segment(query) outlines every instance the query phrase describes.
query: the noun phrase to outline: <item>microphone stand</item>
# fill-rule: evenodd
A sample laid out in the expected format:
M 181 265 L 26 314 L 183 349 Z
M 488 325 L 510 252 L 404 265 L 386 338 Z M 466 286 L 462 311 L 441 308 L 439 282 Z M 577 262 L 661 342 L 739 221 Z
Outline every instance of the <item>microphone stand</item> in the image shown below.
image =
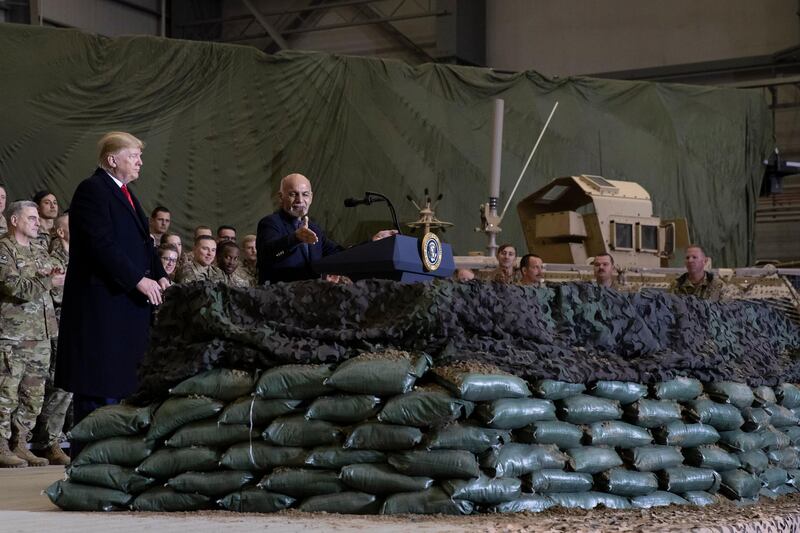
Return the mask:
M 392 203 L 389 198 L 384 195 L 380 193 L 367 191 L 365 194 L 365 199 L 369 200 L 368 205 L 374 201 L 385 201 L 388 205 L 393 221 L 395 228 L 401 236 L 403 233 L 399 225 L 396 214 L 395 209 Z

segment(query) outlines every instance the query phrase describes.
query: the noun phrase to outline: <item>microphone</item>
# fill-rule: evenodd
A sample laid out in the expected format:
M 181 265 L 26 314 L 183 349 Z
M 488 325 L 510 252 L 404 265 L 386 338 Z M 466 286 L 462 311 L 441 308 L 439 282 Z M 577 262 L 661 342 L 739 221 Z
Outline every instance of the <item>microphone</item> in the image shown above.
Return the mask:
M 365 197 L 361 199 L 353 198 L 348 198 L 344 200 L 344 207 L 353 207 L 364 204 L 370 206 L 373 200 L 369 195 L 365 195 Z
M 365 205 L 370 205 L 374 202 L 387 202 L 395 227 L 399 234 L 402 234 L 399 224 L 397 220 L 396 213 L 393 205 L 389 198 L 380 193 L 367 191 L 362 199 L 354 198 L 348 198 L 344 200 L 344 207 L 353 207 L 364 204 Z

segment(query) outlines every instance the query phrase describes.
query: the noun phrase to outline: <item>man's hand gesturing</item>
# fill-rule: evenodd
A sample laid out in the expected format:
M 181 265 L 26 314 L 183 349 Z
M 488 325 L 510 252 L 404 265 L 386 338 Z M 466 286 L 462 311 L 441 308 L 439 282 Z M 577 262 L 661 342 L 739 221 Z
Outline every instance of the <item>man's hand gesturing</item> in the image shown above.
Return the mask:
M 295 236 L 301 243 L 314 244 L 318 243 L 318 238 L 315 232 L 309 229 L 308 224 L 308 216 L 304 216 L 300 225 L 295 232 Z

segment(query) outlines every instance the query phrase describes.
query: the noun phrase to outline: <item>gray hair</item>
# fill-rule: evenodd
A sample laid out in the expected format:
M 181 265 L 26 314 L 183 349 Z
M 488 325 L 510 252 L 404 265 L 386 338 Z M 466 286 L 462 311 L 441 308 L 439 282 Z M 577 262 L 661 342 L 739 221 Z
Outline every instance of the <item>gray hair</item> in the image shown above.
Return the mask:
M 28 208 L 35 208 L 38 213 L 38 208 L 37 204 L 32 201 L 28 200 L 23 200 L 19 201 L 15 201 L 8 205 L 6 212 L 6 219 L 9 220 L 12 216 L 19 215 L 23 209 Z

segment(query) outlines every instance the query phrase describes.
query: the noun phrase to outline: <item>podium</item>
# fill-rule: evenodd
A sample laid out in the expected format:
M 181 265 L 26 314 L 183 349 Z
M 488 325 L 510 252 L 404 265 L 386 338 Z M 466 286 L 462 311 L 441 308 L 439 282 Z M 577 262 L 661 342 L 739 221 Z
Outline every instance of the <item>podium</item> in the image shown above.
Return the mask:
M 319 274 L 333 274 L 346 275 L 354 281 L 373 278 L 388 279 L 405 282 L 422 282 L 451 276 L 455 269 L 452 250 L 449 244 L 442 243 L 441 249 L 442 256 L 440 266 L 435 271 L 427 271 L 423 265 L 419 239 L 402 234 L 357 245 L 313 263 L 312 268 Z

